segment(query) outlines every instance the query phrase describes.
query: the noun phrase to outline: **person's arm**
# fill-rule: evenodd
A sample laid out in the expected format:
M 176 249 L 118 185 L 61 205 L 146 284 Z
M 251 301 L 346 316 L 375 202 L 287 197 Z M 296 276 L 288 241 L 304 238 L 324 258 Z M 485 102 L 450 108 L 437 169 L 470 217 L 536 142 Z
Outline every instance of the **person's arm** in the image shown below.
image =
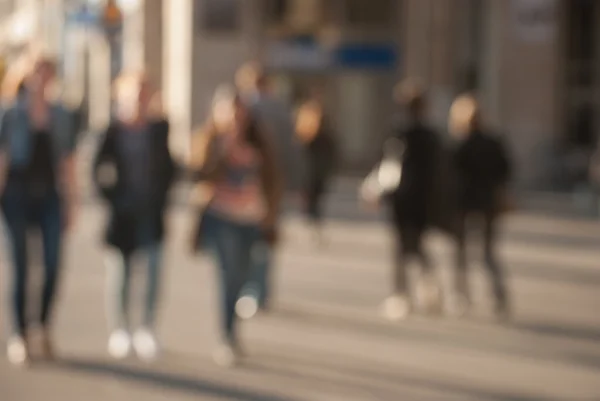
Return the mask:
M 260 130 L 257 132 L 259 139 L 259 148 L 263 161 L 261 171 L 262 186 L 267 204 L 267 214 L 264 223 L 266 229 L 276 231 L 280 215 L 284 190 L 283 179 L 281 172 L 279 160 L 273 145 L 272 141 L 264 131 Z
M 285 131 L 281 133 L 287 137 L 283 140 L 288 141 L 287 146 L 288 154 L 284 155 L 277 155 L 274 145 L 270 145 L 274 154 L 280 158 L 289 158 L 288 161 L 290 168 L 290 177 L 287 178 L 291 181 L 287 185 L 294 191 L 303 191 L 307 173 L 307 164 L 305 158 L 304 148 L 296 133 L 296 128 L 293 113 L 284 106 L 282 106 L 282 129 Z
M 92 170 L 92 181 L 98 192 L 105 200 L 110 201 L 113 199 L 118 178 L 118 174 L 117 167 L 113 159 L 114 155 L 112 156 L 115 127 L 111 125 L 103 134 L 96 154 L 94 158 Z
M 3 193 L 6 182 L 6 178 L 8 173 L 9 161 L 8 148 L 9 144 L 8 135 L 8 110 L 3 110 L 0 115 L 0 195 Z

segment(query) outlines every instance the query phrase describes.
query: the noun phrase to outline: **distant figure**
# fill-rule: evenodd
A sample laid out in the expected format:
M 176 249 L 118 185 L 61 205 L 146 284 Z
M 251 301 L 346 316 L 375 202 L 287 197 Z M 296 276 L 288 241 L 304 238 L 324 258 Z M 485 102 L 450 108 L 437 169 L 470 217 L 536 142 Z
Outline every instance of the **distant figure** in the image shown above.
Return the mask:
M 270 93 L 267 76 L 261 65 L 254 63 L 249 63 L 241 67 L 236 76 L 236 84 L 241 97 L 248 107 L 256 122 L 270 139 L 274 145 L 276 164 L 283 175 L 283 182 L 288 195 L 300 196 L 305 184 L 305 164 L 302 146 L 296 138 L 292 113 L 289 106 L 283 101 Z M 243 318 L 252 318 L 258 310 L 267 311 L 271 294 L 271 271 L 272 249 L 263 265 L 255 268 L 251 275 L 251 279 L 242 293 L 239 304 L 238 311 Z
M 391 140 L 396 141 L 402 149 L 401 161 L 402 173 L 398 187 L 387 197 L 390 208 L 392 225 L 395 233 L 396 247 L 396 254 L 394 270 L 394 293 L 384 304 L 384 310 L 388 318 L 395 320 L 403 318 L 408 314 L 412 306 L 410 300 L 406 264 L 410 257 L 416 257 L 420 263 L 424 273 L 416 294 L 424 300 L 438 295 L 439 289 L 434 274 L 432 263 L 424 247 L 424 234 L 433 223 L 434 187 L 441 144 L 439 135 L 429 126 L 426 119 L 427 101 L 424 91 L 414 82 L 405 82 L 398 89 L 399 101 L 406 116 L 406 121 L 395 126 Z
M 30 359 L 30 344 L 31 326 L 27 318 L 27 281 L 29 273 L 28 258 L 32 253 L 27 244 L 27 238 L 33 229 L 40 229 L 43 245 L 44 276 L 40 314 L 37 319 L 41 326 L 43 358 L 50 359 L 54 357 L 54 349 L 51 337 L 53 312 L 62 262 L 61 257 L 65 232 L 72 225 L 77 201 L 77 190 L 75 148 L 75 134 L 66 109 L 51 98 L 53 85 L 56 79 L 56 67 L 53 61 L 40 57 L 22 65 L 21 75 L 11 71 L 4 83 L 5 99 L 10 104 L 3 110 L 0 128 L 0 202 L 10 240 L 13 271 L 11 289 L 11 336 L 8 343 L 7 355 L 10 362 L 21 366 L 27 364 Z
M 247 285 L 249 275 L 258 267 L 264 266 L 265 259 L 269 257 L 269 248 L 276 243 L 279 223 L 282 191 L 282 182 L 270 136 L 263 131 L 246 105 L 234 91 L 223 90 L 217 93 L 210 119 L 196 139 L 200 141 L 200 146 L 193 146 L 192 167 L 198 171 L 197 177 L 212 187 L 202 211 L 195 241 L 196 246 L 209 251 L 214 257 L 219 269 L 221 287 L 222 343 L 215 353 L 215 362 L 225 367 L 234 366 L 243 354 L 239 340 L 238 320 L 236 314 L 242 289 Z
M 456 290 L 459 297 L 454 304 L 455 313 L 464 314 L 470 306 L 471 302 L 467 273 L 467 254 L 468 222 L 473 215 L 482 217 L 485 263 L 492 277 L 497 313 L 501 318 L 509 317 L 509 303 L 504 274 L 497 255 L 498 218 L 511 207 L 507 191 L 511 173 L 511 167 L 506 149 L 498 137 L 489 132 L 482 123 L 479 105 L 471 95 L 463 95 L 456 99 L 451 108 L 449 124 L 450 132 L 460 141 L 454 157 L 458 186 L 459 223 L 458 232 L 458 254 L 456 278 Z
M 109 251 L 107 255 L 108 283 L 108 316 L 111 333 L 107 349 L 111 356 L 118 359 L 127 358 L 133 347 L 140 358 L 149 361 L 156 359 L 159 354 L 159 346 L 155 331 L 160 287 L 162 250 L 165 233 L 165 218 L 169 190 L 173 181 L 175 168 L 168 146 L 169 124 L 160 111 L 157 95 L 143 73 L 122 74 L 115 84 L 117 119 L 111 123 L 105 133 L 94 163 L 93 180 L 110 209 L 105 241 Z M 145 295 L 142 325 L 132 336 L 129 309 L 129 300 L 133 278 L 133 257 L 139 253 L 147 259 L 145 275 L 147 285 Z
M 318 96 L 314 97 L 303 104 L 299 109 L 296 124 L 296 132 L 300 140 L 305 146 L 308 171 L 306 184 L 304 192 L 305 198 L 305 211 L 315 231 L 317 240 L 322 246 L 324 241 L 322 230 L 323 210 L 323 197 L 327 191 L 336 162 L 336 146 L 333 129 L 326 115 L 322 101 Z

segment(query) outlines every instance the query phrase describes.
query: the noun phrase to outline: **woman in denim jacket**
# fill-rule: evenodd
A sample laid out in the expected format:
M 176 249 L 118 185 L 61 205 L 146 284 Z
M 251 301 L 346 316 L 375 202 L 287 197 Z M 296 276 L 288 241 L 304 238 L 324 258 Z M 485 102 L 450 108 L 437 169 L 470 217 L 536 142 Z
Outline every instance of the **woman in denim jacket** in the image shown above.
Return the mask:
M 43 357 L 53 358 L 53 349 L 50 336 L 51 320 L 61 263 L 61 250 L 65 229 L 70 225 L 75 204 L 75 137 L 68 112 L 64 107 L 49 99 L 55 80 L 55 65 L 51 60 L 40 58 L 31 64 L 30 73 L 22 74 L 20 79 L 7 78 L 4 89 L 14 87 L 9 95 L 10 100 L 3 109 L 0 127 L 0 203 L 10 238 L 13 270 L 11 290 L 10 314 L 12 322 L 12 335 L 8 343 L 7 355 L 11 363 L 24 366 L 29 360 L 29 323 L 26 319 L 28 262 L 27 236 L 32 228 L 41 230 L 45 270 L 39 319 L 41 326 Z

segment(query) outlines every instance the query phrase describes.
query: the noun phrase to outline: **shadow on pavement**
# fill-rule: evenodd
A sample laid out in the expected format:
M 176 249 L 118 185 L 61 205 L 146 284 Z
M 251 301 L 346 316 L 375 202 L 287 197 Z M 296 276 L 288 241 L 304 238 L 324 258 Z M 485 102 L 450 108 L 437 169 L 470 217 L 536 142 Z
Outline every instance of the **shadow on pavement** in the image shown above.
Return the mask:
M 519 329 L 540 335 L 573 339 L 596 342 L 600 345 L 600 328 L 586 327 L 575 327 L 571 325 L 561 325 L 554 323 L 540 323 L 534 322 L 524 323 L 526 322 L 516 325 Z
M 296 349 L 293 356 L 283 349 L 274 350 L 272 345 L 264 344 L 264 349 L 270 349 L 269 353 L 249 363 L 249 368 L 256 370 L 261 370 L 272 375 L 306 381 L 312 385 L 333 386 L 342 388 L 348 391 L 368 393 L 376 399 L 403 399 L 402 394 L 408 389 L 419 391 L 434 391 L 448 395 L 448 399 L 455 397 L 467 397 L 484 401 L 547 401 L 549 399 L 517 394 L 502 391 L 477 388 L 477 384 L 467 385 L 460 383 L 460 379 L 448 377 L 440 378 L 439 374 L 415 369 L 406 370 L 397 366 L 387 366 L 378 361 L 331 355 L 317 354 L 305 349 Z
M 167 373 L 150 371 L 138 368 L 107 363 L 103 361 L 98 361 L 79 359 L 67 359 L 60 362 L 60 367 L 69 371 L 74 371 L 91 375 L 115 377 L 124 380 L 157 387 L 165 389 L 194 394 L 211 396 L 226 399 L 233 399 L 241 401 L 293 401 L 293 399 L 280 397 L 217 384 L 209 381 Z
M 466 336 L 460 331 L 433 330 L 412 326 L 409 321 L 405 324 L 394 324 L 383 321 L 379 323 L 372 321 L 363 321 L 359 318 L 303 311 L 288 305 L 285 305 L 273 311 L 278 319 L 299 322 L 321 328 L 326 327 L 374 336 L 379 338 L 393 340 L 404 339 L 409 341 L 428 342 L 435 344 L 441 344 L 469 351 L 475 350 L 486 353 L 491 353 L 518 358 L 528 358 L 540 361 L 558 362 L 570 365 L 585 365 L 593 368 L 595 364 L 600 364 L 600 360 L 593 360 L 581 361 L 557 349 L 552 352 L 544 353 L 519 346 L 512 346 L 505 343 L 501 344 L 488 336 L 483 336 L 474 341 L 473 336 Z M 501 336 L 503 330 L 522 330 L 538 335 L 552 336 L 557 338 L 582 339 L 590 341 L 596 341 L 600 339 L 600 332 L 586 329 L 546 324 L 519 323 L 506 327 L 497 327 Z M 469 319 L 474 324 L 488 325 L 490 324 Z M 469 330 L 465 329 L 464 334 Z

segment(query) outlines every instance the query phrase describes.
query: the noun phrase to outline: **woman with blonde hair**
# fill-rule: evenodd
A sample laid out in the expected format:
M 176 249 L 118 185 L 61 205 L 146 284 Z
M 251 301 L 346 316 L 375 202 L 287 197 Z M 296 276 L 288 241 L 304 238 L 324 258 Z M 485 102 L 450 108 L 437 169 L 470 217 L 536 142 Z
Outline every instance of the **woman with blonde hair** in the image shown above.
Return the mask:
M 204 146 L 197 148 L 195 167 L 200 178 L 212 187 L 209 200 L 203 211 L 199 224 L 196 245 L 212 253 L 219 268 L 222 291 L 222 343 L 215 353 L 215 360 L 219 365 L 232 366 L 241 355 L 237 326 L 236 305 L 250 274 L 268 258 L 268 249 L 276 240 L 282 193 L 282 182 L 271 140 L 262 130 L 238 94 L 233 89 L 225 88 L 218 91 L 213 107 L 211 118 L 202 132 Z
M 75 134 L 72 129 L 70 116 L 63 106 L 51 99 L 51 93 L 56 74 L 56 66 L 50 58 L 39 57 L 20 65 L 8 73 L 3 84 L 4 99 L 9 105 L 3 110 L 0 128 L 0 202 L 11 242 L 13 271 L 11 312 L 13 336 L 9 339 L 7 356 L 12 364 L 23 365 L 29 361 L 29 323 L 26 319 L 28 262 L 27 236 L 31 228 L 39 228 L 42 238 L 45 270 L 40 317 L 43 355 L 47 358 L 54 357 L 51 336 L 51 321 L 61 265 L 61 248 L 66 229 L 71 225 L 77 192 L 75 166 Z
M 456 288 L 458 295 L 455 305 L 457 313 L 466 313 L 471 301 L 467 280 L 467 220 L 474 215 L 482 216 L 485 263 L 492 277 L 497 313 L 500 317 L 508 317 L 509 305 L 504 273 L 496 254 L 498 218 L 505 208 L 506 190 L 511 174 L 511 168 L 506 148 L 498 137 L 488 131 L 482 123 L 480 105 L 472 95 L 462 95 L 455 100 L 450 110 L 449 123 L 449 130 L 459 143 L 454 156 L 454 161 L 457 174 L 459 215 L 458 236 L 458 254 L 456 278 Z
M 128 73 L 121 76 L 115 83 L 116 117 L 106 131 L 94 163 L 93 180 L 109 208 L 109 218 L 104 241 L 109 249 L 107 260 L 108 276 L 108 316 L 111 333 L 108 345 L 109 354 L 118 360 L 127 357 L 133 348 L 141 359 L 151 361 L 158 357 L 159 346 L 155 331 L 159 292 L 162 248 L 165 231 L 165 215 L 170 187 L 174 178 L 175 164 L 170 154 L 168 144 L 169 124 L 158 108 L 158 96 L 144 73 Z M 132 336 L 130 331 L 129 298 L 132 282 L 132 259 L 139 252 L 147 258 L 147 280 L 142 325 Z

